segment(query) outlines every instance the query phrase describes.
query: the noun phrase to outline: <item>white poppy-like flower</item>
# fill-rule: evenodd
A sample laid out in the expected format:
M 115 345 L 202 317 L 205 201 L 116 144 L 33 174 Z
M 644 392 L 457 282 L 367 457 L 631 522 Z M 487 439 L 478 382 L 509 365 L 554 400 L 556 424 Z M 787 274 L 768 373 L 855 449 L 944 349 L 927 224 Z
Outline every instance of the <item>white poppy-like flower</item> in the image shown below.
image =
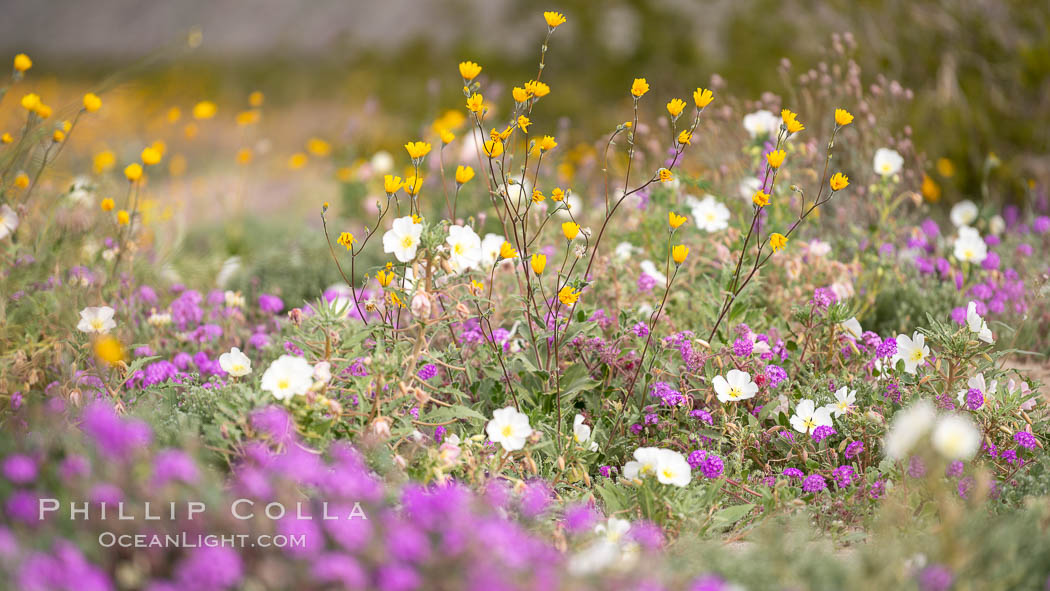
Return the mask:
M 936 417 L 936 412 L 932 404 L 927 401 L 922 400 L 895 414 L 884 439 L 884 449 L 887 456 L 892 459 L 897 460 L 904 459 L 918 441 L 929 431 Z
M 19 224 L 19 218 L 16 212 L 6 204 L 0 206 L 0 240 L 7 238 L 10 235 L 14 233 Z
M 80 321 L 78 322 L 77 329 L 82 332 L 104 334 L 116 327 L 114 319 L 115 312 L 113 308 L 106 306 L 99 307 L 86 307 L 80 313 Z
M 416 224 L 411 216 L 404 216 L 393 221 L 391 229 L 384 234 L 383 239 L 384 253 L 393 253 L 396 259 L 404 264 L 410 262 L 415 258 L 422 231 L 422 224 Z
M 940 418 L 933 430 L 931 438 L 934 449 L 948 460 L 969 460 L 974 456 L 980 447 L 981 439 L 981 433 L 972 420 L 968 416 L 957 413 L 950 413 Z
M 897 151 L 887 148 L 880 148 L 875 153 L 873 161 L 873 165 L 875 172 L 881 176 L 886 177 L 894 175 L 900 172 L 903 164 L 903 158 Z
M 331 363 L 327 361 L 322 361 L 317 363 L 313 367 L 313 373 L 312 375 L 313 379 L 322 384 L 328 383 L 332 379 L 331 370 Z
M 614 255 L 615 259 L 621 262 L 629 260 L 639 249 L 629 242 L 620 242 L 614 250 Z
M 611 517 L 606 522 L 596 525 L 594 531 L 597 535 L 597 539 L 569 558 L 567 566 L 570 572 L 578 576 L 583 576 L 599 572 L 611 567 L 623 568 L 631 565 L 637 557 L 637 543 L 625 538 L 632 525 L 628 520 Z
M 752 398 L 757 394 L 759 387 L 753 382 L 749 373 L 735 369 L 731 369 L 724 377 L 720 375 L 713 378 L 712 383 L 718 399 L 721 402 L 734 402 Z
M 313 383 L 313 367 L 303 358 L 298 356 L 282 355 L 267 368 L 262 377 L 260 385 L 263 390 L 271 392 L 277 400 L 286 400 L 293 397 L 306 394 L 309 390 Z
M 856 400 L 856 390 L 850 390 L 845 386 L 838 389 L 835 394 L 835 402 L 825 406 L 836 419 L 847 413 L 855 406 Z
M 898 348 L 896 356 L 905 361 L 905 372 L 912 374 L 916 374 L 917 368 L 925 363 L 930 354 L 929 347 L 925 345 L 925 336 L 916 330 L 911 338 L 904 334 L 896 336 L 897 348 Z
M 829 409 L 826 407 L 817 408 L 815 402 L 810 399 L 804 399 L 797 404 L 795 413 L 789 420 L 790 425 L 798 432 L 806 434 L 812 433 L 813 430 L 820 426 L 832 426 L 833 423 Z
M 574 193 L 569 193 L 563 202 L 566 207 L 561 207 L 557 210 L 555 215 L 562 219 L 570 219 L 571 216 L 579 221 L 582 211 L 582 200 Z
M 658 465 L 656 471 L 656 475 L 658 482 L 665 484 L 669 484 L 680 487 L 685 487 L 691 482 L 691 468 L 685 456 L 677 451 L 666 449 L 661 449 Z
M 990 344 L 994 343 L 993 335 L 986 322 L 976 311 L 976 302 L 970 301 L 967 307 L 966 320 L 969 331 L 978 335 L 979 340 L 983 341 Z
M 839 324 L 839 327 L 855 339 L 860 339 L 864 331 L 855 316 Z
M 219 356 L 219 363 L 221 368 L 232 377 L 239 377 L 250 374 L 252 371 L 250 359 L 237 347 L 233 347 L 230 351 Z
M 642 447 L 636 449 L 633 454 L 634 460 L 627 462 L 624 466 L 622 473 L 624 477 L 631 480 L 655 475 L 661 459 L 660 449 L 655 447 Z
M 752 139 L 764 137 L 772 137 L 777 134 L 781 124 L 781 118 L 776 116 L 770 110 L 762 109 L 748 114 L 743 119 L 743 125 Z
M 989 232 L 994 235 L 1000 235 L 1006 230 L 1006 223 L 1003 217 L 997 214 L 989 218 Z
M 482 260 L 482 240 L 471 227 L 454 225 L 449 228 L 449 233 L 446 239 L 446 243 L 450 250 L 449 262 L 454 272 L 458 274 L 477 267 Z
M 660 284 L 666 284 L 667 277 L 664 273 L 657 269 L 654 262 L 650 260 L 645 260 L 640 263 L 641 270 L 654 279 Z
M 950 211 L 950 221 L 957 227 L 971 226 L 977 220 L 979 211 L 977 205 L 972 201 L 966 199 L 955 204 Z
M 486 424 L 486 432 L 490 440 L 501 445 L 507 451 L 515 451 L 523 448 L 527 439 L 533 432 L 526 415 L 518 411 L 511 405 L 493 412 L 493 419 Z
M 697 228 L 709 232 L 716 232 L 726 229 L 731 215 L 729 209 L 712 195 L 706 195 L 702 201 L 691 196 L 687 197 L 686 203 L 691 209 Z
M 245 305 L 245 299 L 241 292 L 236 292 L 228 290 L 224 292 L 224 299 L 226 307 L 235 308 L 243 308 Z
M 978 231 L 972 228 L 964 226 L 960 228 L 954 243 L 953 253 L 957 260 L 975 263 L 980 263 L 984 261 L 987 256 L 987 246 L 984 240 Z
M 385 151 L 381 150 L 374 154 L 370 162 L 373 172 L 379 175 L 385 174 L 391 171 L 394 165 L 394 160 L 391 154 Z
M 482 269 L 489 269 L 498 261 L 501 246 L 505 240 L 502 235 L 493 233 L 488 233 L 481 242 L 481 252 L 480 263 Z
M 975 388 L 981 391 L 984 397 L 986 402 L 997 393 L 998 380 L 993 380 L 989 385 L 981 371 L 974 376 L 968 379 L 966 388 L 957 393 L 957 400 L 961 408 L 967 405 L 967 396 L 970 388 Z
M 582 414 L 576 414 L 574 418 L 573 433 L 575 441 L 580 445 L 584 445 L 588 443 L 587 448 L 591 451 L 597 451 L 598 447 L 597 442 L 591 440 L 592 428 L 584 423 L 585 419 Z
M 742 198 L 750 201 L 756 192 L 763 187 L 762 181 L 756 177 L 748 177 L 741 181 L 738 186 L 738 195 Z

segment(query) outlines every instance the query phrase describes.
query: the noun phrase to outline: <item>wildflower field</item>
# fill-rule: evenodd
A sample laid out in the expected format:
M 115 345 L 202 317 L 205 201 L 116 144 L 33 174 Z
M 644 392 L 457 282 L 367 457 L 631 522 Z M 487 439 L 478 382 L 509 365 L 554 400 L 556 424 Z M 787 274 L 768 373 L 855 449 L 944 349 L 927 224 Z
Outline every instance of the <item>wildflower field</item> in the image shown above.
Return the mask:
M 559 51 L 560 38 L 585 25 L 572 10 L 531 8 L 514 27 L 530 41 L 526 65 L 489 67 L 479 54 L 427 55 L 437 69 L 393 100 L 290 100 L 280 77 L 187 92 L 186 53 L 208 42 L 208 32 L 192 28 L 164 56 L 185 72 L 142 92 L 140 66 L 65 81 L 28 53 L 11 53 L 0 102 L 0 588 L 29 591 L 369 589 L 424 590 L 1050 589 L 1050 414 L 1048 404 L 1050 206 L 1046 127 L 1050 67 L 1032 56 L 1029 84 L 1046 92 L 1031 112 L 1035 136 L 974 126 L 965 156 L 948 151 L 914 104 L 932 96 L 858 65 L 867 49 L 848 31 L 828 31 L 823 58 L 805 70 L 776 54 L 764 57 L 782 76 L 758 92 L 735 93 L 732 79 L 707 70 L 668 78 L 661 62 L 645 63 L 599 92 L 558 72 L 587 57 Z M 410 87 L 394 69 L 355 80 L 357 99 Z

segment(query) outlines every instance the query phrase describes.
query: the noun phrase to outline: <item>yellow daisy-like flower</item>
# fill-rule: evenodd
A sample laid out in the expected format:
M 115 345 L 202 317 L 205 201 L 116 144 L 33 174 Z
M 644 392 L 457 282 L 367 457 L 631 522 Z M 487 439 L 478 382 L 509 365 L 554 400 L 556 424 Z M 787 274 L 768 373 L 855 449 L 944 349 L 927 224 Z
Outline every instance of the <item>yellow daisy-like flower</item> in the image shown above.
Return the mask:
M 406 179 L 404 183 L 404 189 L 407 194 L 414 197 L 417 196 L 423 184 L 424 180 L 422 177 L 417 177 L 413 176 Z
M 666 107 L 668 112 L 673 119 L 677 119 L 681 114 L 684 110 L 686 104 L 682 99 L 675 98 L 667 103 Z
M 306 145 L 307 151 L 316 156 L 321 157 L 327 157 L 331 152 L 331 145 L 326 141 L 320 138 L 314 137 L 309 139 Z
M 527 92 L 524 88 L 518 87 L 514 87 L 512 90 L 512 96 L 515 102 L 522 103 L 528 101 L 530 97 L 530 93 Z
M 542 152 L 547 152 L 557 147 L 558 144 L 553 136 L 545 135 L 537 142 L 536 147 Z
M 356 240 L 352 233 L 346 232 L 342 232 L 339 236 L 337 242 L 339 245 L 344 246 L 347 251 L 350 251 L 352 246 Z
M 439 137 L 444 145 L 451 143 L 455 138 L 455 136 L 452 132 L 445 128 L 440 128 L 438 132 Z
M 253 158 L 253 151 L 249 148 L 243 148 L 237 151 L 236 158 L 237 164 L 245 165 L 250 164 Z
M 112 211 L 115 207 L 115 201 L 111 198 L 103 198 L 100 203 L 100 207 L 102 211 L 107 212 Z
M 687 221 L 687 217 L 679 215 L 672 211 L 673 212 L 669 212 L 669 224 L 672 229 L 677 229 Z
M 527 133 L 528 127 L 532 124 L 529 118 L 523 115 L 522 115 L 517 118 L 517 125 L 522 131 Z
M 853 121 L 854 117 L 851 113 L 844 109 L 839 108 L 835 110 L 834 115 L 836 124 L 839 126 L 844 126 L 849 124 Z
M 477 280 L 472 280 L 470 286 L 470 290 L 472 294 L 477 296 L 482 294 L 484 290 L 484 282 Z
M 929 176 L 924 174 L 921 186 L 921 192 L 926 200 L 932 203 L 939 201 L 941 194 L 941 189 L 937 182 Z
M 682 145 L 690 145 L 691 141 L 692 133 L 687 130 L 683 130 L 678 137 L 678 143 Z
M 844 175 L 840 172 L 833 174 L 830 180 L 830 186 L 833 191 L 839 191 L 847 187 L 849 183 L 848 177 Z
M 464 61 L 459 64 L 459 71 L 463 79 L 468 81 L 472 80 L 478 76 L 482 70 L 482 67 L 477 63 L 470 61 Z
M 149 165 L 156 165 L 161 161 L 162 155 L 160 151 L 151 146 L 144 149 L 141 153 L 141 158 L 144 164 Z
M 546 256 L 542 254 L 536 253 L 531 258 L 530 264 L 533 271 L 536 275 L 542 274 L 545 269 L 546 263 Z
M 534 189 L 531 196 L 532 203 L 539 203 L 545 200 L 546 198 L 540 190 Z
M 543 14 L 547 24 L 552 30 L 565 23 L 566 19 L 562 13 L 551 11 L 545 11 Z
M 788 239 L 783 235 L 779 233 L 774 233 L 770 235 L 769 242 L 772 249 L 774 253 L 782 249 L 787 245 Z
M 483 150 L 487 156 L 495 158 L 500 156 L 503 152 L 503 142 L 497 139 L 498 140 L 489 140 L 485 142 L 484 141 Z
M 4 144 L 11 144 L 14 140 L 13 136 L 8 132 L 4 132 L 0 137 L 0 141 Z
M 455 180 L 459 185 L 463 185 L 473 179 L 475 175 L 474 169 L 470 166 L 458 165 L 455 174 Z
M 249 96 L 249 106 L 257 108 L 263 105 L 265 99 L 264 94 L 260 91 L 253 91 Z
M 288 165 L 290 169 L 297 170 L 303 168 L 308 162 L 308 158 L 306 154 L 300 152 L 294 154 L 290 156 L 288 161 Z
M 384 190 L 388 195 L 392 195 L 398 191 L 402 186 L 402 181 L 401 177 L 392 175 L 384 175 Z
M 414 160 L 419 160 L 426 156 L 431 151 L 431 144 L 421 141 L 409 142 L 405 144 L 405 148 L 409 155 Z
M 56 129 L 53 133 L 52 138 L 55 143 L 59 143 L 63 141 L 66 136 L 65 132 L 61 129 Z
M 101 108 L 102 104 L 100 97 L 93 93 L 86 93 L 83 98 L 83 103 L 84 109 L 88 112 L 96 112 Z
M 111 335 L 103 335 L 94 341 L 93 346 L 93 350 L 97 358 L 106 364 L 112 366 L 116 366 L 126 359 L 124 349 L 119 340 Z
M 140 179 L 143 173 L 143 169 L 141 165 L 137 163 L 132 163 L 124 169 L 125 176 L 129 182 L 134 182 Z
M 783 150 L 774 150 L 766 154 L 767 163 L 773 168 L 776 169 L 780 167 L 783 163 L 787 153 Z
M 26 71 L 32 67 L 33 63 L 29 56 L 23 53 L 15 55 L 13 66 L 16 71 L 22 73 Z
M 580 231 L 580 227 L 577 223 L 570 221 L 562 223 L 561 227 L 564 235 L 567 239 L 571 241 L 577 237 Z
M 41 103 L 36 106 L 34 111 L 40 118 L 45 119 L 49 118 L 52 114 L 52 108 L 45 104 Z
M 649 91 L 650 87 L 645 78 L 638 78 L 634 80 L 631 89 L 631 93 L 636 99 L 641 97 Z
M 518 257 L 518 252 L 509 242 L 505 241 L 501 244 L 499 255 L 501 259 L 512 259 Z
M 466 105 L 469 110 L 474 113 L 480 113 L 484 110 L 483 97 L 480 93 L 474 93 L 466 100 Z
M 14 184 L 16 188 L 20 189 L 24 189 L 28 187 L 30 182 L 29 176 L 24 172 L 19 172 L 16 176 L 14 180 Z
M 390 270 L 381 270 L 376 273 L 376 279 L 380 286 L 385 288 L 391 283 L 395 276 L 394 272 Z
M 769 204 L 770 195 L 760 190 L 755 192 L 752 198 L 754 204 L 759 207 L 764 207 Z
M 217 107 L 215 103 L 207 100 L 199 102 L 193 107 L 192 114 L 195 119 L 201 120 L 205 120 L 213 118 L 217 111 Z
M 685 245 L 680 244 L 673 247 L 672 252 L 672 258 L 676 265 L 681 265 L 686 259 L 690 251 L 689 247 Z
M 565 200 L 565 192 L 561 189 L 556 187 L 556 188 L 552 190 L 551 195 L 551 200 L 558 202 Z
M 35 111 L 41 103 L 40 97 L 35 93 L 26 93 L 21 100 L 21 106 L 28 111 Z
M 714 97 L 713 93 L 709 89 L 698 88 L 693 92 L 694 103 L 698 109 L 703 109 L 713 101 Z
M 550 93 L 550 88 L 547 84 L 537 81 L 529 81 L 524 84 L 524 88 L 528 93 L 537 98 L 542 98 Z
M 103 150 L 95 155 L 93 158 L 93 169 L 96 174 L 100 174 L 113 168 L 116 164 L 116 154 L 110 150 Z
M 559 291 L 558 296 L 560 302 L 566 306 L 570 306 L 574 304 L 578 301 L 580 295 L 580 291 L 575 290 L 570 286 L 566 285 Z
M 122 226 L 130 224 L 130 216 L 127 211 L 122 209 L 117 212 L 117 223 Z
M 665 168 L 661 168 L 658 173 L 659 178 L 660 182 L 670 182 L 673 178 L 673 173 L 669 169 Z
M 781 113 L 784 124 L 789 133 L 796 133 L 805 129 L 804 125 L 798 121 L 797 114 L 787 109 L 783 109 Z

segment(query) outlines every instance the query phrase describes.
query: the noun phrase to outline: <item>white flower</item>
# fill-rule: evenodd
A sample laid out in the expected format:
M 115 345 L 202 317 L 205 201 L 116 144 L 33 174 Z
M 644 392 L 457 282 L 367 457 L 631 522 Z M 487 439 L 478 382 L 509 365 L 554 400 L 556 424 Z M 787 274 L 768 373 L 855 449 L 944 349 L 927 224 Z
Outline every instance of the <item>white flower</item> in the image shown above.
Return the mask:
M 73 181 L 68 196 L 71 201 L 77 204 L 86 205 L 90 205 L 93 201 L 94 194 L 92 190 L 91 182 L 89 178 L 82 176 L 78 176 Z
M 979 263 L 983 262 L 987 256 L 987 245 L 977 230 L 966 226 L 959 228 L 959 232 L 954 244 L 954 249 L 953 254 L 958 260 Z
M 322 384 L 329 382 L 332 378 L 331 371 L 331 363 L 327 361 L 321 361 L 314 365 L 312 376 L 316 381 Z
M 570 557 L 567 566 L 570 572 L 578 576 L 583 576 L 601 571 L 614 566 L 618 568 L 630 567 L 637 555 L 637 543 L 624 539 L 631 526 L 629 521 L 610 516 L 607 522 L 596 525 L 594 531 L 598 535 L 598 539 Z
M 629 242 L 621 242 L 614 250 L 614 256 L 618 261 L 623 262 L 629 260 L 639 249 Z
M 384 253 L 394 253 L 395 258 L 402 263 L 409 263 L 415 258 L 422 231 L 422 225 L 414 222 L 412 216 L 405 216 L 394 220 L 391 229 L 384 234 L 383 239 Z
M 720 375 L 714 377 L 712 383 L 718 399 L 721 402 L 734 402 L 751 398 L 755 396 L 758 391 L 758 385 L 753 382 L 749 373 L 734 369 L 730 369 L 725 378 Z
M 891 176 L 898 173 L 901 169 L 903 164 L 903 158 L 897 151 L 887 148 L 881 148 L 876 151 L 874 157 L 873 166 L 876 173 L 884 177 Z
M 903 459 L 919 440 L 931 427 L 936 417 L 936 412 L 932 404 L 924 400 L 896 413 L 884 439 L 885 454 L 890 458 L 897 460 Z
M 989 385 L 981 371 L 974 376 L 968 379 L 967 384 L 967 389 L 961 390 L 957 395 L 957 401 L 961 407 L 966 406 L 969 389 L 975 388 L 981 391 L 987 403 L 990 398 L 996 394 L 998 384 L 997 380 L 993 380 Z
M 741 181 L 738 186 L 738 193 L 740 197 L 749 201 L 751 200 L 755 193 L 757 191 L 763 188 L 761 180 L 756 177 L 748 177 Z
M 863 330 L 858 320 L 854 316 L 838 325 L 854 338 L 857 339 L 862 338 Z
M 849 390 L 844 386 L 837 390 L 835 394 L 835 402 L 825 406 L 834 417 L 838 418 L 847 413 L 855 406 L 856 398 L 856 390 Z
M 994 235 L 999 235 L 1005 231 L 1006 223 L 1003 217 L 997 214 L 989 218 L 989 232 Z
M 302 357 L 287 355 L 283 355 L 268 366 L 261 379 L 261 388 L 272 393 L 277 400 L 286 400 L 296 396 L 306 394 L 313 382 L 313 367 Z
M 100 307 L 86 307 L 80 313 L 81 318 L 77 326 L 78 331 L 88 333 L 106 333 L 117 326 L 113 318 L 115 313 L 114 309 L 107 306 Z
M 970 460 L 980 448 L 981 434 L 973 422 L 968 416 L 956 413 L 951 413 L 941 418 L 935 426 L 931 437 L 933 446 L 942 456 L 949 460 Z
M 730 216 L 730 212 L 728 208 L 711 195 L 706 195 L 704 199 L 699 201 L 694 197 L 690 196 L 686 198 L 686 203 L 691 209 L 697 228 L 710 232 L 716 232 L 728 228 L 728 223 Z
M 246 375 L 252 372 L 251 363 L 250 359 L 238 348 L 234 347 L 228 352 L 220 355 L 219 360 L 220 367 L 231 376 L 238 377 Z
M 574 421 L 573 432 L 575 441 L 582 445 L 588 442 L 591 438 L 592 430 L 590 426 L 583 423 L 585 419 L 582 414 L 575 414 Z M 591 451 L 597 451 L 598 447 L 597 443 L 591 440 L 588 449 Z
M 569 193 L 563 202 L 565 207 L 559 207 L 555 213 L 559 218 L 566 219 L 574 218 L 579 220 L 582 212 L 582 201 L 575 193 Z
M 816 257 L 824 257 L 831 252 L 831 245 L 828 243 L 815 238 L 807 244 L 808 253 Z
M 523 448 L 527 439 L 533 431 L 529 424 L 528 417 L 523 413 L 518 412 L 514 407 L 510 406 L 493 412 L 493 418 L 486 426 L 486 432 L 490 440 L 501 445 L 506 451 L 515 451 Z
M 600 523 L 595 526 L 594 531 L 608 541 L 615 543 L 619 543 L 630 530 L 631 524 L 628 520 L 612 517 L 610 517 L 605 524 Z
M 660 284 L 666 284 L 667 279 L 666 275 L 657 269 L 653 261 L 649 260 L 645 260 L 640 263 L 640 265 L 642 272 L 656 280 Z
M 388 152 L 380 150 L 374 154 L 371 160 L 371 169 L 377 174 L 382 175 L 392 170 L 394 163 L 393 157 Z
M 2 206 L 0 206 L 0 240 L 4 239 L 13 233 L 19 225 L 19 219 L 17 213 L 10 207 L 6 203 Z
M 633 454 L 634 460 L 629 461 L 625 464 L 622 472 L 624 477 L 631 480 L 655 475 L 660 462 L 662 449 L 653 447 L 642 447 L 636 449 Z
M 484 238 L 481 243 L 481 265 L 483 269 L 489 269 L 495 264 L 499 257 L 500 249 L 502 244 L 505 240 L 501 234 L 489 233 Z
M 235 255 L 230 257 L 225 260 L 216 276 L 216 285 L 221 288 L 224 288 L 230 281 L 241 269 L 241 258 Z
M 823 407 L 817 408 L 815 402 L 810 399 L 806 399 L 799 402 L 796 408 L 795 414 L 789 420 L 791 426 L 797 431 L 804 433 L 810 433 L 816 428 L 820 426 L 832 426 L 832 421 L 830 412 L 827 407 Z
M 978 208 L 976 204 L 969 200 L 963 200 L 953 206 L 950 212 L 950 221 L 957 227 L 971 226 L 977 220 L 978 214 Z
M 170 313 L 163 312 L 159 313 L 153 311 L 147 319 L 148 324 L 155 327 L 164 326 L 172 323 L 172 318 Z
M 911 338 L 906 335 L 898 335 L 896 339 L 898 348 L 896 356 L 905 361 L 905 371 L 911 374 L 915 374 L 918 366 L 923 365 L 930 354 L 929 347 L 925 345 L 925 336 L 916 331 Z
M 990 344 L 994 342 L 993 335 L 988 326 L 986 321 L 976 312 L 976 302 L 970 301 L 967 306 L 966 321 L 969 331 L 976 334 L 980 340 Z
M 781 123 L 781 119 L 768 110 L 762 109 L 746 115 L 743 119 L 743 125 L 752 139 L 768 136 L 776 135 L 779 129 Z
M 228 290 L 224 292 L 224 299 L 226 307 L 235 308 L 243 308 L 245 305 L 245 299 L 241 292 L 236 292 Z
M 450 250 L 449 262 L 454 272 L 458 274 L 477 267 L 482 260 L 482 243 L 480 238 L 470 227 L 456 225 L 449 227 L 449 232 L 446 242 Z
M 663 484 L 671 484 L 680 487 L 685 487 L 691 482 L 691 468 L 685 456 L 678 452 L 673 450 L 661 449 L 658 464 L 656 471 L 657 480 Z

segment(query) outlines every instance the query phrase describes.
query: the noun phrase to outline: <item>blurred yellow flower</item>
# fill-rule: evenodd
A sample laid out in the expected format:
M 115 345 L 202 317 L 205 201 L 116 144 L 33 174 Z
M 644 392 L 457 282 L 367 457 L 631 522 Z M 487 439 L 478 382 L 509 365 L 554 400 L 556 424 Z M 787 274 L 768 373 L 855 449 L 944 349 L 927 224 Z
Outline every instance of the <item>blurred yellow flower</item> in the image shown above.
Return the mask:
M 943 157 L 938 159 L 936 164 L 938 172 L 942 177 L 949 178 L 954 176 L 955 170 L 954 164 L 950 159 Z
M 426 156 L 431 151 L 431 144 L 421 141 L 409 142 L 405 144 L 405 148 L 410 157 L 414 160 L 419 160 Z
M 115 207 L 115 201 L 111 198 L 103 198 L 100 203 L 101 210 L 107 212 L 112 211 Z
M 472 80 L 478 76 L 482 70 L 482 67 L 477 63 L 470 61 L 464 61 L 459 64 L 459 71 L 463 79 L 468 81 Z
M 262 106 L 265 97 L 263 93 L 259 91 L 253 91 L 249 96 L 249 105 L 256 108 Z
M 839 126 L 844 126 L 849 124 L 853 121 L 854 117 L 851 113 L 844 109 L 839 108 L 835 110 L 834 115 L 836 124 Z
M 839 191 L 847 187 L 849 183 L 849 178 L 841 173 L 841 172 L 837 172 L 831 177 L 830 182 L 830 186 L 833 191 Z
M 253 151 L 249 148 L 243 148 L 237 151 L 236 159 L 239 164 L 245 165 L 251 163 L 253 156 Z
M 20 189 L 24 189 L 28 187 L 30 180 L 28 175 L 24 172 L 19 172 L 16 176 L 14 180 L 14 184 L 16 188 Z
M 143 169 L 141 165 L 137 163 L 132 163 L 127 166 L 124 170 L 125 177 L 131 182 L 134 182 L 140 179 L 143 173 Z
M 483 150 L 486 155 L 493 158 L 498 157 L 503 153 L 503 142 L 499 140 L 489 140 L 484 142 Z
M 501 244 L 499 255 L 501 259 L 512 259 L 517 257 L 519 253 L 509 242 L 505 241 Z
M 156 165 L 161 161 L 162 157 L 161 152 L 151 146 L 144 149 L 143 150 L 140 155 L 142 160 L 145 165 Z
M 697 88 L 693 93 L 694 103 L 698 109 L 703 109 L 713 101 L 714 96 L 711 90 L 701 88 Z
M 570 221 L 562 223 L 561 227 L 564 235 L 568 240 L 572 240 L 576 238 L 580 231 L 580 227 L 577 223 Z
M 344 246 L 347 251 L 350 251 L 352 246 L 355 242 L 355 238 L 352 233 L 346 232 L 342 232 L 339 236 L 337 240 L 337 244 Z
M 455 180 L 459 185 L 463 185 L 473 179 L 475 175 L 474 169 L 470 166 L 458 165 L 455 174 Z
M 924 174 L 921 186 L 921 191 L 926 200 L 932 203 L 939 201 L 941 194 L 941 189 L 937 182 L 927 175 Z
M 33 63 L 29 56 L 23 53 L 19 53 L 14 58 L 13 66 L 16 71 L 21 73 L 26 71 L 32 67 Z
M 677 265 L 681 265 L 686 259 L 690 251 L 689 247 L 681 244 L 680 244 L 673 247 L 672 252 L 672 259 Z
M 111 335 L 103 335 L 94 341 L 93 346 L 93 350 L 97 358 L 106 364 L 112 366 L 116 366 L 126 359 L 124 349 L 119 340 Z
M 93 158 L 93 168 L 96 174 L 100 174 L 111 169 L 116 163 L 116 155 L 110 150 L 103 150 L 95 155 Z
M 130 222 L 130 216 L 127 211 L 122 209 L 117 212 L 116 216 L 118 225 L 128 225 Z
M 570 286 L 566 285 L 559 291 L 558 296 L 560 302 L 565 305 L 568 306 L 575 304 L 578 300 L 581 292 L 575 290 Z
M 46 119 L 50 117 L 52 113 L 52 108 L 44 103 L 39 103 L 34 110 L 37 115 L 42 119 Z
M 677 119 L 681 114 L 685 108 L 686 104 L 682 99 L 675 98 L 667 103 L 666 107 L 668 112 L 672 118 Z
M 308 162 L 308 158 L 306 154 L 300 152 L 292 154 L 289 158 L 288 163 L 289 168 L 295 170 L 303 168 Z
M 764 207 L 769 204 L 770 195 L 760 190 L 757 190 L 752 198 L 753 203 L 758 207 Z
M 41 103 L 40 97 L 35 93 L 27 93 L 22 97 L 21 102 L 21 106 L 25 109 L 29 111 L 35 111 Z
M 83 98 L 83 105 L 85 110 L 89 112 L 96 112 L 101 108 L 102 104 L 100 97 L 93 93 L 86 93 Z
M 783 235 L 779 233 L 770 234 L 769 243 L 774 253 L 782 249 L 787 245 L 788 239 Z
M 558 145 L 553 136 L 545 135 L 538 141 L 536 145 L 538 149 L 542 152 L 546 152 L 552 150 Z
M 171 107 L 168 111 L 166 116 L 169 123 L 175 124 L 181 117 L 181 110 L 177 107 Z
M 531 267 L 535 274 L 538 275 L 542 274 L 545 269 L 546 263 L 546 256 L 542 254 L 537 253 L 532 256 L 530 261 Z
M 319 157 L 325 157 L 329 155 L 331 151 L 331 147 L 329 143 L 321 138 L 314 137 L 309 139 L 306 145 L 307 152 Z
M 661 168 L 658 172 L 660 182 L 670 182 L 673 178 L 673 174 L 669 169 L 665 168 Z
M 669 224 L 672 229 L 677 229 L 687 221 L 687 217 L 679 215 L 672 211 L 673 212 L 669 212 Z
M 404 183 L 404 189 L 407 194 L 414 197 L 419 193 L 423 184 L 424 180 L 422 177 L 417 177 L 413 176 L 407 178 Z
M 554 29 L 566 22 L 566 19 L 562 13 L 551 11 L 546 11 L 544 14 L 544 18 L 548 26 L 552 29 Z
M 194 118 L 200 120 L 205 120 L 213 118 L 217 111 L 216 103 L 205 100 L 197 103 L 194 107 L 192 113 Z
M 468 97 L 466 104 L 468 109 L 469 110 L 474 113 L 479 113 L 483 111 L 484 107 L 483 100 L 483 96 L 479 93 L 475 93 Z
M 10 133 L 6 132 L 4 132 L 0 137 L 0 141 L 4 144 L 9 144 L 13 142 L 13 138 Z
M 241 111 L 236 115 L 236 123 L 240 126 L 248 126 L 257 123 L 260 117 L 259 111 L 252 109 Z
M 53 133 L 52 138 L 55 143 L 61 143 L 65 138 L 65 132 L 61 129 L 56 129 Z
M 481 294 L 484 290 L 484 283 L 478 280 L 472 280 L 470 287 L 471 292 L 476 296 Z
M 402 186 L 402 181 L 401 177 L 392 175 L 384 175 L 384 190 L 388 195 L 392 195 L 398 191 Z
M 638 78 L 634 80 L 631 89 L 631 93 L 636 99 L 641 97 L 649 91 L 650 87 L 645 78 Z
M 443 144 L 446 145 L 452 142 L 455 138 L 455 136 L 452 132 L 445 128 L 438 129 L 438 134 Z
M 783 164 L 786 154 L 784 150 L 773 150 L 766 155 L 767 162 L 773 169 L 779 168 Z
M 550 93 L 550 87 L 545 83 L 537 81 L 529 81 L 524 84 L 525 90 L 531 95 L 537 98 L 542 98 Z
M 524 115 L 520 115 L 517 119 L 517 125 L 523 132 L 527 133 L 528 128 L 531 124 L 531 120 Z

